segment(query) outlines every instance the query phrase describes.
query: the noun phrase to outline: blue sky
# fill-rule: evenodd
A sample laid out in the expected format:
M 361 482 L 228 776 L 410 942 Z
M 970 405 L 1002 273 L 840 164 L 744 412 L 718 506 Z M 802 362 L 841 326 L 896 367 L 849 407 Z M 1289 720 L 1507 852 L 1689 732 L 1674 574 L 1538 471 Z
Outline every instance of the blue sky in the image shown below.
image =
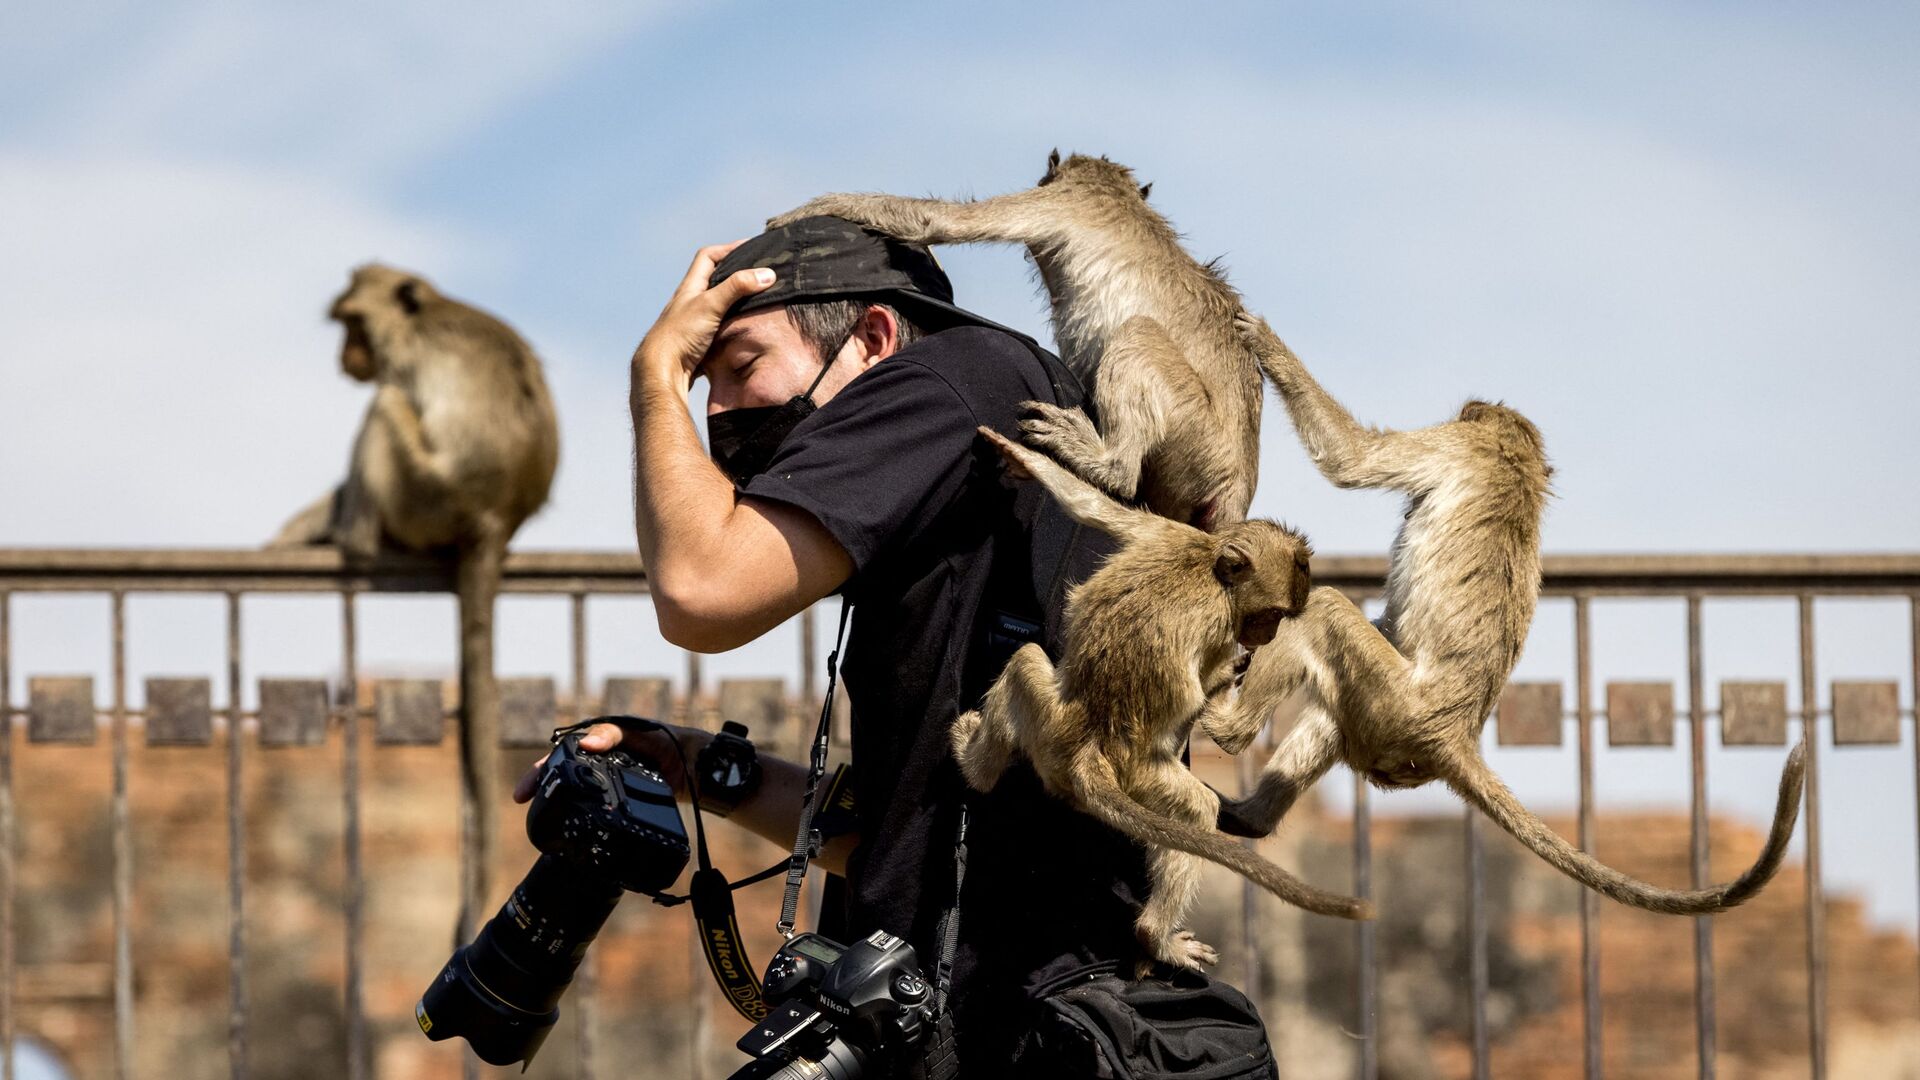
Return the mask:
M 1201 257 L 1224 255 L 1236 284 L 1363 419 L 1397 426 L 1431 422 L 1471 395 L 1505 398 L 1539 422 L 1559 473 L 1545 533 L 1548 551 L 1853 551 L 1915 548 L 1920 340 L 1920 13 L 1901 5 L 1479 3 L 1440 5 L 721 5 L 15 5 L 0 26 L 0 336 L 0 545 L 253 545 L 337 477 L 367 394 L 338 374 L 324 307 L 354 264 L 374 257 L 412 268 L 514 322 L 543 353 L 562 416 L 563 457 L 551 507 L 520 534 L 522 547 L 623 548 L 630 542 L 625 359 L 698 245 L 748 235 L 766 215 L 833 188 L 983 196 L 1031 184 L 1051 147 L 1108 154 L 1135 167 Z M 1828 757 L 1830 872 L 1892 918 L 1915 908 L 1911 828 L 1876 829 L 1887 805 L 1912 806 L 1907 751 L 1850 751 Z M 1303 526 L 1323 552 L 1383 551 L 1398 517 L 1390 496 L 1334 491 L 1315 475 L 1272 410 L 1255 510 Z M 1909 667 L 1904 606 L 1822 603 L 1821 677 L 1903 678 Z M 103 602 L 17 600 L 18 676 L 104 666 Z M 1640 604 L 1605 610 L 1596 634 L 1598 678 L 1685 679 L 1678 606 Z M 1709 678 L 1793 676 L 1790 605 L 1709 605 Z M 218 672 L 219 605 L 190 599 L 134 603 L 134 671 Z M 332 609 L 276 599 L 250 604 L 249 675 L 330 670 Z M 376 601 L 365 634 L 366 662 L 433 669 L 452 660 L 451 605 L 429 599 Z M 1041 334 L 1044 310 L 1017 252 L 944 251 L 963 303 Z M 639 603 L 596 606 L 594 671 L 677 671 Z M 564 611 L 515 600 L 503 609 L 502 672 L 563 671 Z M 1601 804 L 1667 801 L 1684 793 L 1683 755 L 1603 754 Z M 1715 808 L 1763 816 L 1780 755 L 1736 750 L 1715 757 Z M 1570 756 L 1496 756 L 1536 806 L 1571 804 Z M 1567 614 L 1549 604 L 1521 672 L 1566 677 Z M 721 673 L 792 672 L 790 633 L 715 661 Z M 1381 800 L 1389 811 L 1451 805 L 1428 794 Z

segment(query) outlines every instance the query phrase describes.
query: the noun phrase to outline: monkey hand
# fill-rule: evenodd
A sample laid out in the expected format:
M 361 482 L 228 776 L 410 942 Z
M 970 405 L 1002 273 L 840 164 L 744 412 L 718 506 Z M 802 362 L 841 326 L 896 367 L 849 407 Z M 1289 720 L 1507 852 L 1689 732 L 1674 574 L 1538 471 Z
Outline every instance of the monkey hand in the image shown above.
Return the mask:
M 1260 367 L 1275 381 L 1277 387 L 1286 385 L 1298 367 L 1298 359 L 1271 328 L 1264 318 L 1250 312 L 1243 307 L 1234 316 L 1234 329 L 1244 348 L 1258 359 Z
M 749 268 L 738 271 L 710 288 L 708 282 L 718 263 L 742 241 L 702 248 L 696 255 L 685 277 L 636 350 L 632 362 L 632 389 L 635 394 L 668 390 L 684 397 L 728 312 L 738 300 L 772 286 L 776 273 L 770 268 Z
M 581 749 L 592 752 L 604 752 L 617 746 L 654 764 L 663 778 L 684 799 L 688 794 L 683 763 L 692 763 L 711 737 L 711 733 L 694 728 L 666 724 L 667 732 L 656 730 L 629 730 L 612 723 L 598 723 L 589 728 L 579 741 Z M 540 755 L 520 778 L 512 792 L 515 803 L 526 803 L 532 798 L 542 769 L 549 755 Z

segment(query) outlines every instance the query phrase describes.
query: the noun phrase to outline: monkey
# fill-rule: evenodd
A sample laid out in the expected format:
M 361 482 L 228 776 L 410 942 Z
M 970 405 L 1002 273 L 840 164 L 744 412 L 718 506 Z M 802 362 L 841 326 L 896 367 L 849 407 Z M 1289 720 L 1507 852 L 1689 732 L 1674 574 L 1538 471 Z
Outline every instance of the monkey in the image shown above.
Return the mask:
M 1469 400 L 1453 420 L 1408 432 L 1364 427 L 1319 384 L 1263 319 L 1243 313 L 1235 323 L 1274 380 L 1298 435 L 1317 468 L 1337 487 L 1397 490 L 1407 497 L 1403 523 L 1391 549 L 1383 617 L 1375 624 L 1333 587 L 1313 588 L 1299 617 L 1285 621 L 1251 660 L 1238 701 L 1205 717 L 1208 732 L 1226 749 L 1243 750 L 1278 703 L 1304 684 L 1306 702 L 1298 721 L 1273 752 L 1252 795 L 1227 803 L 1225 821 L 1239 821 L 1254 835 L 1270 831 L 1299 795 L 1339 760 L 1381 789 L 1413 788 L 1438 779 L 1563 873 L 1621 903 L 1656 912 L 1698 916 L 1724 911 L 1754 896 L 1777 872 L 1796 822 L 1804 773 L 1805 740 L 1787 757 L 1770 835 L 1753 866 L 1732 882 L 1690 892 L 1663 888 L 1629 878 L 1569 844 L 1524 807 L 1486 763 L 1480 749 L 1481 730 L 1520 655 L 1534 615 L 1541 583 L 1540 528 L 1551 476 L 1540 431 L 1520 413 L 1502 404 Z
M 1180 927 L 1197 891 L 1201 858 L 1221 863 L 1306 910 L 1349 918 L 1371 918 L 1366 902 L 1316 890 L 1213 829 L 1220 799 L 1184 765 L 1180 756 L 1195 723 L 1228 700 L 1248 650 L 1257 650 L 1299 611 L 1309 591 L 1311 548 L 1300 534 L 1270 521 L 1252 520 L 1223 525 L 1212 533 L 1116 502 L 1044 455 L 982 426 L 980 433 L 999 449 L 1013 478 L 1036 478 L 1077 522 L 1107 532 L 1122 544 L 1092 576 L 1069 591 L 1065 610 L 1064 659 L 1057 670 L 1038 643 L 1021 646 L 975 710 L 958 717 L 951 733 L 952 748 L 968 786 L 991 791 L 1017 750 L 1029 760 L 1047 790 L 1148 847 L 1151 890 L 1135 929 L 1147 959 L 1138 964 L 1141 975 L 1157 961 L 1195 970 L 1217 961 L 1217 951 Z
M 269 547 L 336 544 L 351 563 L 364 563 L 385 546 L 448 555 L 453 563 L 459 614 L 460 702 L 463 787 L 473 809 L 474 859 L 464 870 L 459 938 L 466 941 L 487 900 L 487 877 L 498 831 L 496 802 L 499 706 L 493 671 L 493 611 L 509 539 L 547 500 L 558 459 L 557 420 L 538 356 L 516 332 L 490 314 L 444 296 L 420 275 L 375 264 L 358 267 L 328 313 L 345 331 L 339 365 L 350 378 L 374 384 L 376 390 L 353 446 L 347 478 L 338 488 L 293 517 Z
M 1052 326 L 1063 360 L 1091 390 L 1100 429 L 1082 411 L 1041 402 L 1023 403 L 1022 437 L 1121 502 L 1140 501 L 1157 513 L 1207 530 L 1245 519 L 1257 478 L 1262 385 L 1256 363 L 1232 329 L 1240 298 L 1217 263 L 1200 263 L 1184 249 L 1171 223 L 1146 201 L 1152 184 L 1138 184 L 1130 170 L 1107 159 L 1054 151 L 1037 187 L 981 200 L 958 202 L 874 194 L 828 194 L 768 221 L 771 228 L 813 215 L 837 216 L 908 242 L 924 244 L 1002 242 L 1023 244 L 1050 298 Z

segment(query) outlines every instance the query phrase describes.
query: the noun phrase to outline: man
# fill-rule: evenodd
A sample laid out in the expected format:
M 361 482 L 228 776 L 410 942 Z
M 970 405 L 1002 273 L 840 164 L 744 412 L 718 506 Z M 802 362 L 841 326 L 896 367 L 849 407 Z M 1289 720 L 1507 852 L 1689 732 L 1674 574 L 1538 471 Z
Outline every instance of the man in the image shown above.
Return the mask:
M 663 637 L 703 653 L 739 647 L 835 592 L 853 606 L 843 677 L 852 703 L 852 774 L 857 832 L 828 842 L 818 861 L 848 879 L 845 911 L 823 913 L 823 930 L 846 941 L 883 928 L 912 943 L 930 979 L 940 952 L 940 921 L 955 904 L 955 833 L 962 798 L 971 799 L 953 990 L 959 1058 L 968 1074 L 1001 1076 L 1022 1050 L 1029 990 L 1088 963 L 1134 957 L 1133 923 L 1147 887 L 1141 848 L 1044 794 L 1030 770 L 1017 765 L 990 796 L 969 796 L 950 757 L 948 731 L 957 714 L 972 707 L 1022 641 L 1040 640 L 1057 653 L 1065 586 L 1087 575 L 1101 537 L 1080 533 L 1034 485 L 1010 486 L 976 429 L 982 424 L 1015 436 L 1023 400 L 1078 404 L 1082 392 L 1065 367 L 1026 338 L 952 305 L 949 282 L 929 253 L 831 218 L 811 218 L 739 244 L 704 248 L 632 359 L 636 529 Z M 782 846 L 792 845 L 805 784 L 804 766 L 762 757 L 762 784 L 729 812 L 733 821 Z M 707 377 L 711 459 L 689 418 L 689 386 Z M 705 745 L 706 732 L 675 731 L 688 761 Z M 599 726 L 585 746 L 604 750 L 620 740 L 619 728 Z M 636 735 L 636 746 L 677 769 L 677 754 Z

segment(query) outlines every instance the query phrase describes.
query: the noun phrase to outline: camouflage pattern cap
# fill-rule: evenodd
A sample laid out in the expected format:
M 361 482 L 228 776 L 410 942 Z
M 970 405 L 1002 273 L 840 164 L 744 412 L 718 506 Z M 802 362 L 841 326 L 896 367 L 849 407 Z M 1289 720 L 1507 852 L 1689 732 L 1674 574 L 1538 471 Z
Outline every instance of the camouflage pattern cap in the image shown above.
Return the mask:
M 729 317 L 793 302 L 878 294 L 891 302 L 895 300 L 919 322 L 928 315 L 929 331 L 965 322 L 1015 332 L 955 305 L 950 281 L 926 246 L 907 243 L 836 217 L 818 216 L 798 220 L 745 241 L 720 262 L 710 278 L 709 288 L 741 269 L 771 267 L 777 275 L 773 286 L 739 300 L 728 312 Z

